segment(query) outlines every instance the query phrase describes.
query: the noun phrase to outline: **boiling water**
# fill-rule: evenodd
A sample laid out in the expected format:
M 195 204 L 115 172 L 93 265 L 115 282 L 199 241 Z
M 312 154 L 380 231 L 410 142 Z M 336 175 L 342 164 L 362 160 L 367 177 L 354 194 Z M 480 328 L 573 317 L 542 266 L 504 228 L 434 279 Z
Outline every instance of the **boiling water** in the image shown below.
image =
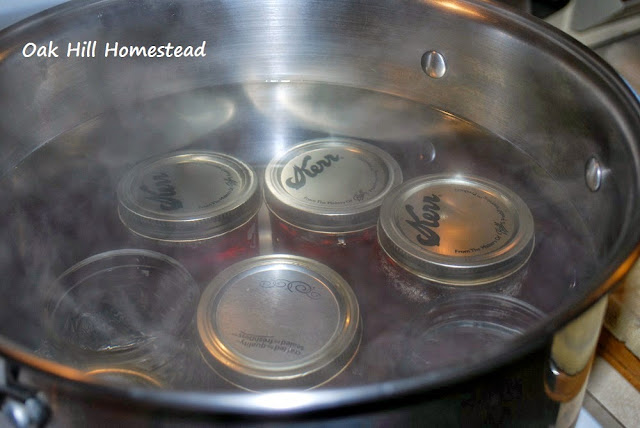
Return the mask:
M 0 182 L 2 282 L 3 301 L 0 305 L 0 334 L 48 358 L 59 359 L 46 336 L 44 304 L 49 286 L 64 270 L 90 256 L 108 250 L 127 248 L 133 244 L 117 216 L 116 186 L 121 176 L 134 164 L 150 156 L 177 150 L 211 150 L 229 153 L 252 165 L 260 176 L 269 159 L 304 140 L 332 136 L 356 138 L 376 145 L 391 154 L 401 165 L 405 180 L 419 175 L 436 173 L 471 174 L 494 180 L 516 192 L 528 204 L 535 221 L 535 248 L 518 298 L 547 313 L 560 305 L 597 267 L 595 254 L 589 235 L 562 189 L 526 152 L 482 128 L 445 112 L 388 95 L 357 89 L 316 84 L 280 83 L 209 88 L 126 106 L 107 112 L 49 141 L 5 174 Z M 415 315 L 429 310 L 429 305 L 406 301 L 379 278 L 371 278 L 371 262 L 354 259 L 345 273 L 357 295 L 363 319 L 363 339 L 354 362 L 329 385 L 358 384 L 414 375 L 461 362 L 461 356 L 451 339 L 437 353 L 437 360 L 424 365 L 408 346 L 407 333 L 421 328 Z M 193 337 L 184 337 L 185 347 L 192 352 L 176 357 L 178 379 L 172 386 L 199 389 L 235 389 L 212 373 L 202 361 Z M 480 343 L 482 352 L 489 352 L 485 337 L 504 338 L 504 331 L 479 332 L 474 343 Z M 269 222 L 261 216 L 261 248 L 268 252 Z M 473 330 L 467 327 L 461 337 L 473 336 Z

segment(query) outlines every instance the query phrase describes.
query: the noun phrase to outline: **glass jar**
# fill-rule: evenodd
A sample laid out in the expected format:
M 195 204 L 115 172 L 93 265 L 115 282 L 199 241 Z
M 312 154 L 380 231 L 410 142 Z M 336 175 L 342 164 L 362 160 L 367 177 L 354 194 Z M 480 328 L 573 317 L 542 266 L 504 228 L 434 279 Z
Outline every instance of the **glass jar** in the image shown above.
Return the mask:
M 51 348 L 47 351 L 57 359 L 86 372 L 89 376 L 116 375 L 124 380 L 129 377 L 137 384 L 136 380 L 157 378 L 156 383 L 173 384 L 174 376 L 183 371 L 184 337 L 194 334 L 192 322 L 200 293 L 199 288 L 187 270 L 174 259 L 153 251 L 134 249 L 124 249 L 97 254 L 74 265 L 63 273 L 45 290 L 44 303 L 47 322 L 46 327 Z
M 368 257 L 376 236 L 375 227 L 383 198 L 402 181 L 402 173 L 399 165 L 389 154 L 374 145 L 351 139 L 341 138 L 327 138 L 304 142 L 295 146 L 271 161 L 266 167 L 264 191 L 266 204 L 270 213 L 274 250 L 278 252 L 287 252 L 313 258 L 335 266 L 345 262 L 347 258 L 352 261 Z
M 457 175 L 426 175 L 409 180 L 391 192 L 382 206 L 378 226 L 378 261 L 387 283 L 414 301 L 428 301 L 463 290 L 486 291 L 514 296 L 519 293 L 526 271 L 526 264 L 534 249 L 534 224 L 532 215 L 524 201 L 513 192 L 502 185 L 480 177 Z
M 396 376 L 413 376 L 438 369 L 447 365 L 458 366 L 479 361 L 491 355 L 498 355 L 507 343 L 517 339 L 536 326 L 543 320 L 545 314 L 533 306 L 514 297 L 484 292 L 480 293 L 472 292 L 454 294 L 425 306 L 423 310 L 414 312 L 414 317 L 402 336 L 403 340 L 399 346 L 403 351 L 398 353 L 394 368 Z
M 253 169 L 244 162 L 225 154 L 203 151 L 177 152 L 148 159 L 136 165 L 123 176 L 118 187 L 118 211 L 121 221 L 132 233 L 136 245 L 167 254 L 183 263 L 199 283 L 207 283 L 217 272 L 238 261 L 258 254 L 258 231 L 257 214 L 261 204 L 261 198 L 257 177 Z
M 355 295 L 348 283 L 332 269 L 316 261 L 298 256 L 273 254 L 245 260 L 228 268 L 218 275 L 203 292 L 197 311 L 197 326 L 202 354 L 209 366 L 224 379 L 239 387 L 250 390 L 262 390 L 276 388 L 313 388 L 337 376 L 350 362 L 358 350 L 362 328 L 358 303 Z

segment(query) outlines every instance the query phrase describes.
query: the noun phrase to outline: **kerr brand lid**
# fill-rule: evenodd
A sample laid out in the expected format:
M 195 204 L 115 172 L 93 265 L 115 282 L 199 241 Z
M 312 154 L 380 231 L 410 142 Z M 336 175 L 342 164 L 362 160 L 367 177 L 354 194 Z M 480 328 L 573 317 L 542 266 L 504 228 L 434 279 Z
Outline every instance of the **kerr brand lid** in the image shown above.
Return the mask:
M 229 267 L 213 280 L 203 293 L 197 312 L 197 327 L 204 357 L 217 373 L 232 383 L 249 390 L 296 387 L 310 388 L 320 385 L 337 375 L 351 360 L 358 348 L 361 334 L 361 324 L 358 304 L 351 288 L 342 277 L 328 267 L 310 259 L 288 255 L 269 255 L 246 260 Z
M 240 160 L 224 154 L 204 151 L 179 152 L 153 157 L 138 164 L 121 179 L 118 188 L 119 214 L 122 221 L 129 229 L 140 235 L 155 239 L 173 241 L 187 241 L 204 239 L 218 235 L 240 226 L 257 213 L 261 202 L 257 176 L 250 166 Z
M 268 164 L 265 175 L 265 199 L 270 210 L 284 221 L 302 228 L 322 232 L 347 232 L 361 230 L 375 225 L 382 200 L 394 186 L 402 182 L 402 173 L 398 164 L 390 155 L 375 146 L 355 140 L 340 138 L 326 138 L 303 143 L 292 148 Z
M 457 175 L 431 175 L 412 179 L 394 190 L 385 201 L 381 209 L 378 231 L 379 242 L 384 251 L 402 267 L 419 276 L 437 282 L 453 285 L 477 285 L 496 281 L 513 273 L 525 264 L 534 249 L 534 227 L 532 215 L 525 203 L 513 192 L 501 185 L 483 178 Z

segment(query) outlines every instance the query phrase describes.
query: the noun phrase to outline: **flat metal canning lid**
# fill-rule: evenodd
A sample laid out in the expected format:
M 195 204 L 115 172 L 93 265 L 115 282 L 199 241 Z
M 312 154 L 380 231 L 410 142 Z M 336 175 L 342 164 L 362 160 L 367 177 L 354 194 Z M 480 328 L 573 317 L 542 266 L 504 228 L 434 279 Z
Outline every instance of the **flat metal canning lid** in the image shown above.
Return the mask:
M 267 205 L 272 212 L 286 222 L 305 229 L 321 232 L 352 232 L 375 226 L 382 201 L 391 189 L 402 182 L 402 173 L 399 165 L 388 153 L 373 145 L 356 140 L 341 138 L 326 138 L 301 143 L 271 161 L 266 168 L 265 177 L 265 198 Z
M 382 206 L 378 228 L 378 239 L 383 250 L 402 267 L 416 275 L 440 283 L 454 285 L 481 285 L 504 278 L 515 272 L 528 261 L 534 246 L 534 224 L 532 215 L 524 201 L 513 192 L 502 185 L 480 177 L 457 175 L 430 175 L 412 179 L 393 191 Z
M 197 312 L 197 325 L 203 356 L 217 373 L 230 382 L 244 389 L 253 390 L 296 387 L 311 388 L 330 380 L 346 367 L 357 351 L 361 334 L 361 324 L 358 304 L 354 293 L 345 280 L 333 270 L 313 260 L 297 256 L 277 254 L 257 257 L 240 262 L 225 270 L 211 282 L 202 295 Z
M 173 241 L 190 241 L 209 238 L 229 231 L 243 224 L 256 214 L 261 204 L 261 198 L 256 174 L 249 165 L 229 155 L 205 151 L 169 153 L 148 159 L 134 166 L 121 180 L 118 187 L 119 215 L 123 223 L 136 234 L 155 239 Z

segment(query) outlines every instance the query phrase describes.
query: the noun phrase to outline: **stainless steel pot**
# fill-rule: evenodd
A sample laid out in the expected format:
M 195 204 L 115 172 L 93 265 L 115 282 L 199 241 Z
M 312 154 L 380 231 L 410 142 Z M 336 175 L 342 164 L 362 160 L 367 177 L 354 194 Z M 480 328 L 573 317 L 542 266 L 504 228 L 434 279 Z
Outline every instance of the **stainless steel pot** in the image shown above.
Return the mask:
M 135 425 L 145 422 L 167 425 L 224 423 L 371 424 L 423 423 L 464 425 L 486 423 L 569 426 L 578 414 L 605 306 L 603 298 L 638 256 L 640 105 L 623 81 L 592 52 L 547 25 L 501 6 L 477 0 L 455 1 L 296 2 L 288 1 L 102 1 L 73 1 L 0 31 L 0 117 L 2 189 L 1 261 L 0 350 L 6 358 L 0 377 L 4 416 L 23 426 L 48 422 L 54 426 L 123 421 Z M 238 392 L 218 384 L 196 388 L 193 379 L 171 389 L 149 389 L 96 383 L 73 364 L 55 357 L 47 346 L 41 302 L 45 287 L 72 264 L 125 241 L 112 207 L 118 178 L 133 164 L 152 155 L 185 148 L 211 148 L 238 156 L 260 170 L 278 153 L 300 141 L 334 134 L 381 144 L 403 164 L 404 177 L 440 171 L 480 173 L 518 191 L 534 214 L 537 246 L 529 266 L 529 292 L 521 297 L 545 313 L 544 322 L 532 325 L 521 336 L 482 353 L 467 356 L 430 369 L 375 377 L 351 371 L 346 379 L 312 391 Z M 421 310 L 408 302 L 395 309 L 373 291 L 353 287 L 365 308 L 362 356 L 370 349 L 377 356 L 396 348 L 367 345 L 367 324 L 381 332 L 385 316 Z M 170 58 L 104 57 L 106 43 L 117 43 L 121 46 L 178 45 L 204 47 L 207 56 Z

